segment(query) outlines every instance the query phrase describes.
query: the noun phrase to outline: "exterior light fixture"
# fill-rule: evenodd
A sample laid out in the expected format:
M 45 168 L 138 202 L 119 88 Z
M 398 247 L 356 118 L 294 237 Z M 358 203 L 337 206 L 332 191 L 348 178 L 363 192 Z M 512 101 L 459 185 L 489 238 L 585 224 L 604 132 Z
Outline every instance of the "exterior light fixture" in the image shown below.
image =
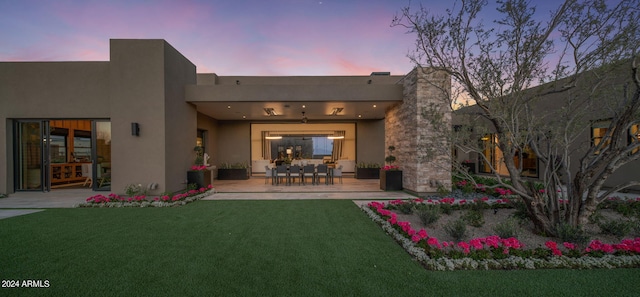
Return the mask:
M 276 116 L 278 115 L 276 111 L 275 112 L 274 108 L 264 108 L 264 112 L 265 111 L 267 116 Z
M 328 136 L 327 138 L 332 140 L 335 139 L 343 139 L 346 137 L 342 136 Z
M 333 108 L 330 114 L 331 115 L 335 116 L 339 114 L 337 113 L 343 112 L 341 111 L 345 108 L 339 107 L 337 108 Z
M 131 134 L 134 136 L 139 136 L 140 134 L 140 130 L 139 123 L 135 122 L 134 122 L 132 123 L 131 124 Z
M 282 136 L 265 136 L 265 139 L 272 140 L 282 139 Z

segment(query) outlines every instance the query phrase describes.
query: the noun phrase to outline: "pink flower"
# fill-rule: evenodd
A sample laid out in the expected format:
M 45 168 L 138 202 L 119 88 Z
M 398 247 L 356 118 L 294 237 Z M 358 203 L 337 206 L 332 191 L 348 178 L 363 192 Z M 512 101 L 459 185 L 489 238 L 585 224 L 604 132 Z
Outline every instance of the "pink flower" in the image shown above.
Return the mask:
M 429 237 L 431 238 L 428 238 L 427 242 L 430 246 L 434 246 L 438 248 L 440 248 L 441 247 L 439 242 L 437 238 L 433 237 Z
M 465 242 L 459 242 L 458 245 L 460 247 L 463 249 L 463 253 L 465 254 L 469 254 L 470 253 L 470 249 L 469 245 Z
M 411 238 L 411 240 L 415 243 L 419 242 L 421 239 L 421 237 L 417 235 L 413 235 Z
M 417 234 L 419 236 L 421 237 L 419 238 L 427 238 L 428 236 L 427 232 L 425 231 L 427 230 L 421 229 L 420 229 Z
M 469 241 L 469 243 L 474 249 L 479 250 L 483 249 L 483 244 L 482 244 L 480 239 L 476 238 Z
M 398 223 L 397 220 L 397 216 L 394 212 L 393 214 L 392 212 L 391 217 L 388 221 L 390 224 L 395 225 Z
M 557 249 L 557 243 L 552 241 L 547 241 L 546 243 L 545 241 L 545 246 L 548 247 L 548 248 L 554 250 L 552 249 Z
M 576 245 L 572 243 L 566 242 L 565 243 L 564 241 L 563 246 L 569 250 L 574 250 L 576 249 Z

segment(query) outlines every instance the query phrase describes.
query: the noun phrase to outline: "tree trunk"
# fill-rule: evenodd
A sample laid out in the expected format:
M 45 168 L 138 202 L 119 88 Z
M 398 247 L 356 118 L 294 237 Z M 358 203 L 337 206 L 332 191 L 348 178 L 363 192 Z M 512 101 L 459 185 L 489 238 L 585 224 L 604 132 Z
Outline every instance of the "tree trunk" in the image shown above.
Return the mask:
M 526 203 L 525 201 L 529 216 L 532 221 L 534 225 L 534 231 L 539 234 L 543 234 L 546 236 L 556 236 L 556 229 L 555 227 L 556 223 L 552 221 L 542 209 L 542 206 L 534 201 L 530 203 Z

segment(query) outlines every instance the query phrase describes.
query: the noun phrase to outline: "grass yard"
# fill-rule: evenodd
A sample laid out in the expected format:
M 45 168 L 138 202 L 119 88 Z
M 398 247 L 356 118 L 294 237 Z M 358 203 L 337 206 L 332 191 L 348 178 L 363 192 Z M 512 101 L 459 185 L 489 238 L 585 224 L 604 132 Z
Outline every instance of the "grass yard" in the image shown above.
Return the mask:
M 478 271 L 433 272 L 424 269 L 349 200 L 300 200 L 296 201 L 198 201 L 179 208 L 77 209 L 51 209 L 38 213 L 0 220 L 0 280 L 49 280 L 50 288 L 0 288 L 0 296 L 316 296 L 637 296 L 640 289 L 640 269 L 590 270 Z

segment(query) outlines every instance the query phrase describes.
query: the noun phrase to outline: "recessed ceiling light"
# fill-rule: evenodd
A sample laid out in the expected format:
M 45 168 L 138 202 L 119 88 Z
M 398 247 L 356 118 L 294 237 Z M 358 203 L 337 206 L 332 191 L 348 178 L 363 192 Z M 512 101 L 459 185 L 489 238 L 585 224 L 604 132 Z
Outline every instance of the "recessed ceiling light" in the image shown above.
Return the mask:
M 229 105 L 226 107 L 229 109 L 232 107 Z
M 306 108 L 306 105 L 302 105 L 302 108 Z
M 374 108 L 376 108 L 378 106 L 374 104 L 373 107 Z
M 360 114 L 359 113 L 358 118 L 361 118 L 363 116 Z

